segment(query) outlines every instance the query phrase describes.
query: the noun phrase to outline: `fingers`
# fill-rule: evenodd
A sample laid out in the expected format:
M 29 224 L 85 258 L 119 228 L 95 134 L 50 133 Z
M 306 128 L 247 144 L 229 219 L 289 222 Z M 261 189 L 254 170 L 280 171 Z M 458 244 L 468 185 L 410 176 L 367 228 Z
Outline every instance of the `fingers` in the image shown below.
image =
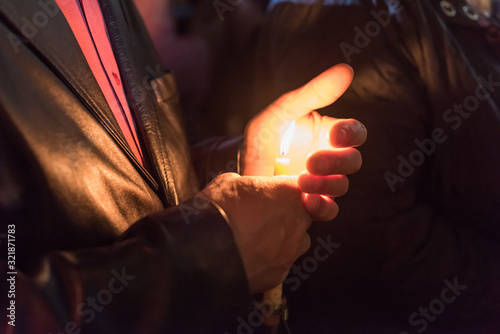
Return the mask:
M 334 197 L 338 197 L 346 194 L 349 186 L 348 178 L 344 175 L 337 175 L 319 176 L 311 174 L 306 172 L 302 172 L 298 179 L 298 184 L 301 190 L 306 193 L 313 194 L 317 194 L 329 196 Z
M 306 168 L 308 172 L 315 175 L 328 175 L 345 174 L 345 175 L 354 173 L 360 169 L 362 162 L 362 158 L 360 152 L 353 148 L 344 148 L 346 149 L 324 150 L 317 151 L 307 158 Z
M 326 196 L 340 196 L 346 193 L 348 188 L 348 181 L 346 176 L 342 175 L 314 176 L 307 173 L 303 173 L 298 176 L 277 176 L 273 177 L 274 180 L 291 189 L 301 192 L 303 206 L 305 210 L 304 214 L 314 221 L 328 221 L 334 219 L 337 215 L 339 210 L 338 206 L 333 199 Z M 305 218 L 303 228 L 304 233 L 309 227 L 312 221 Z
M 291 188 L 286 191 L 291 191 L 295 193 L 297 191 L 301 192 L 298 188 L 298 176 L 296 175 L 277 175 L 279 176 L 275 176 L 270 179 L 278 185 L 282 187 Z
M 337 197 L 343 195 L 347 192 L 349 184 L 346 175 L 338 175 L 318 176 L 303 172 L 298 179 L 298 184 L 302 191 L 306 193 L 303 197 L 304 206 L 314 221 L 328 221 L 334 219 L 337 215 L 339 211 L 339 208 L 335 201 L 327 196 Z
M 331 128 L 329 137 L 331 145 L 337 147 L 354 147 L 362 145 L 366 141 L 367 137 L 367 131 L 364 125 L 360 122 L 354 119 L 337 119 Z
M 353 70 L 348 64 L 340 64 L 330 68 L 322 73 L 300 88 L 284 95 L 267 108 L 263 113 L 279 113 L 281 119 L 290 122 L 303 116 L 316 109 L 322 108 L 331 104 L 341 96 L 349 86 L 353 77 Z
M 349 184 L 346 175 L 332 175 L 322 176 L 312 175 L 304 171 L 300 176 L 277 176 L 273 178 L 277 181 L 281 182 L 285 185 L 294 188 L 298 185 L 299 191 L 302 191 L 302 200 L 305 210 L 312 220 L 317 221 L 328 221 L 333 219 L 337 216 L 339 209 L 335 201 L 327 196 L 337 197 L 343 195 L 347 192 Z M 310 226 L 310 222 L 307 223 L 306 230 Z
M 329 221 L 335 218 L 338 214 L 339 210 L 338 206 L 333 199 L 319 195 L 315 194 L 304 194 L 303 200 L 304 206 L 311 217 L 315 221 Z

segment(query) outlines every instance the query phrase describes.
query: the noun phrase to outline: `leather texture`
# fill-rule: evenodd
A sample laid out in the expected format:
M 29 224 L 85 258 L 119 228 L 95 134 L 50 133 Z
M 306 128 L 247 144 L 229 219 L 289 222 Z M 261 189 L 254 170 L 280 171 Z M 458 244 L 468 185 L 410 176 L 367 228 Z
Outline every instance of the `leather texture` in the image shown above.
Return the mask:
M 472 20 L 462 11 L 465 1 L 448 1 L 455 7 L 455 17 L 446 16 L 438 0 L 400 1 L 353 1 L 337 0 L 315 12 L 309 5 L 280 2 L 270 11 L 259 45 L 257 90 L 262 94 L 254 100 L 267 104 L 285 92 L 300 86 L 334 64 L 347 62 L 354 68 L 354 81 L 344 95 L 330 107 L 319 112 L 333 117 L 358 119 L 368 128 L 368 140 L 359 148 L 364 159 L 360 172 L 349 176 L 350 192 L 336 200 L 340 208 L 339 216 L 329 224 L 313 224 L 310 230 L 312 245 L 309 252 L 297 261 L 284 284 L 290 312 L 289 323 L 292 333 L 441 333 L 498 333 L 500 329 L 500 178 L 500 62 L 494 46 L 486 37 L 488 29 L 478 20 Z M 445 310 L 439 309 L 446 280 L 455 281 L 468 287 L 451 303 L 443 303 Z M 443 130 L 446 140 L 429 144 L 434 132 Z M 386 176 L 388 171 L 400 177 L 391 187 Z M 339 247 L 323 247 L 329 240 Z M 309 10 L 314 19 L 303 16 Z
M 100 1 L 110 40 L 119 66 L 129 105 L 135 117 L 146 160 L 145 167 L 138 162 L 128 146 L 68 25 L 54 1 L 2 0 L 0 4 L 0 224 L 2 233 L 15 224 L 16 249 L 15 262 L 18 273 L 16 284 L 16 327 L 11 327 L 3 316 L 0 327 L 4 333 L 60 333 L 74 327 L 85 333 L 159 333 L 210 332 L 235 319 L 239 311 L 247 307 L 249 296 L 245 273 L 231 231 L 219 211 L 213 205 L 190 202 L 199 185 L 191 164 L 191 152 L 186 141 L 179 113 L 178 97 L 172 75 L 161 67 L 139 16 L 130 1 Z M 86 298 L 95 298 L 108 284 L 122 270 L 135 279 L 125 282 L 119 294 L 112 294 L 112 302 L 93 309 Z M 2 248 L 0 277 L 5 283 L 7 268 L 7 239 L 0 239 Z M 2 283 L 0 304 L 4 311 L 7 306 L 7 285 Z M 200 163 L 199 169 L 210 168 Z M 216 147 L 209 151 L 217 155 Z

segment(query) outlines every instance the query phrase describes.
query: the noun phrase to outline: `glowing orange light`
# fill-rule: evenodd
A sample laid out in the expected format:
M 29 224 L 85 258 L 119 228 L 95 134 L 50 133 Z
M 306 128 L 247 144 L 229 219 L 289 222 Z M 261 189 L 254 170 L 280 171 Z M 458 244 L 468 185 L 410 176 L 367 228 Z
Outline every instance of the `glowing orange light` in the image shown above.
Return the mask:
M 293 121 L 286 131 L 281 141 L 280 148 L 281 153 L 281 157 L 276 158 L 275 163 L 275 168 L 274 175 L 289 175 L 290 171 L 290 159 L 286 158 L 285 156 L 288 152 L 290 148 L 294 132 L 295 126 L 295 121 Z
M 290 125 L 286 131 L 282 139 L 280 147 L 281 152 L 281 156 L 285 156 L 288 152 L 289 151 L 295 129 L 295 119 Z
M 295 129 L 295 121 L 293 121 L 288 128 L 284 134 L 280 144 L 281 157 L 277 157 L 275 160 L 275 166 L 274 175 L 289 175 L 290 171 L 290 159 L 286 158 L 285 156 L 288 152 L 290 148 Z M 282 310 L 283 305 L 282 294 L 282 283 L 272 289 L 264 292 L 263 299 L 264 301 L 271 302 L 276 310 Z M 280 320 L 280 316 L 275 314 L 264 318 L 264 323 L 268 326 L 277 326 Z

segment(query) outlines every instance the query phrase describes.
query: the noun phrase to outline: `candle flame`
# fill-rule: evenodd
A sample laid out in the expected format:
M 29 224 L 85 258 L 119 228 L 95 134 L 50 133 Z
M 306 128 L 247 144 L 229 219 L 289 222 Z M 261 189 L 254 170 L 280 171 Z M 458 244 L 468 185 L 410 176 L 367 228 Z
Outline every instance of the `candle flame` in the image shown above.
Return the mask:
M 287 154 L 290 148 L 295 128 L 295 119 L 290 125 L 286 131 L 282 139 L 280 147 L 281 151 L 281 155 L 284 156 Z

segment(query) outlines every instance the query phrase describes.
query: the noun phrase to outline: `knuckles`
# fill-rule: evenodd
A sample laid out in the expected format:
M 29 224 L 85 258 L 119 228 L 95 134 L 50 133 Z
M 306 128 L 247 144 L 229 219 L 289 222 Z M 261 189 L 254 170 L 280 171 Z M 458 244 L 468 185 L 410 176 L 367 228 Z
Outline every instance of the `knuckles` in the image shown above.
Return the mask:
M 349 186 L 349 181 L 346 175 L 317 176 L 306 173 L 302 173 L 299 177 L 298 182 L 299 186 L 303 192 L 313 194 L 319 194 L 336 197 L 344 195 L 347 193 Z
M 325 175 L 346 174 L 352 174 L 356 172 L 361 168 L 362 162 L 362 157 L 360 152 L 354 148 L 343 148 L 345 149 L 331 150 L 325 150 L 317 151 L 308 158 L 306 166 L 307 169 L 311 174 L 327 176 Z

